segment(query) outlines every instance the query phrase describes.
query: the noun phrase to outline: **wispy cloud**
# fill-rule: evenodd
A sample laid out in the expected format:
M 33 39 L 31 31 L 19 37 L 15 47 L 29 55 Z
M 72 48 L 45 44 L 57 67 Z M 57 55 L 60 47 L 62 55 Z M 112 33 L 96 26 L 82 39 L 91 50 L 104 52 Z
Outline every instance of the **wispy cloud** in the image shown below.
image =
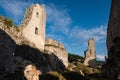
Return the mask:
M 73 28 L 73 30 L 71 30 L 70 34 L 70 38 L 74 38 L 80 41 L 87 42 L 89 38 L 94 38 L 96 42 L 100 42 L 105 41 L 106 35 L 106 28 L 108 27 L 105 26 L 95 27 L 88 29 L 84 29 L 76 26 L 76 27 Z
M 72 22 L 71 18 L 68 13 L 68 10 L 66 9 L 59 9 L 53 4 L 48 4 L 50 5 L 46 5 L 47 17 L 47 23 L 50 25 L 46 27 L 49 27 L 50 31 L 53 32 L 60 32 L 64 34 L 68 34 L 69 30 L 69 26 Z
M 4 9 L 5 13 L 9 16 L 11 16 L 12 20 L 13 18 L 15 22 L 19 21 L 21 18 L 21 16 L 22 18 L 25 12 L 25 9 L 31 4 L 33 3 L 31 1 L 27 2 L 14 0 L 15 1 L 7 0 L 2 0 L 4 1 L 0 1 L 0 6 Z
M 59 42 L 64 43 L 64 37 L 63 39 L 62 35 L 49 34 L 48 35 L 47 33 L 46 38 L 50 38 L 54 40 L 57 40 Z
M 96 56 L 97 60 L 104 61 L 105 61 L 105 55 L 103 54 L 97 54 Z

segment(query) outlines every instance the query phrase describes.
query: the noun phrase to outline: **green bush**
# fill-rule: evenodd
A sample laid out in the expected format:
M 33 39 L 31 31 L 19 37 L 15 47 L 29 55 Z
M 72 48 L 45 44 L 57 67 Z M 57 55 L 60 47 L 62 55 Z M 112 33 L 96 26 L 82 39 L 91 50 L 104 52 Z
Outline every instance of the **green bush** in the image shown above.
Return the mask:
M 84 58 L 81 56 L 69 53 L 68 56 L 68 58 L 69 62 L 78 61 L 79 60 L 84 61 Z
M 11 19 L 5 18 L 4 22 L 5 26 L 6 24 L 8 28 L 12 27 L 13 25 L 13 21 Z
M 61 73 L 54 71 L 50 71 L 52 72 L 49 72 L 46 74 L 40 76 L 40 80 L 65 80 L 65 79 L 62 75 Z

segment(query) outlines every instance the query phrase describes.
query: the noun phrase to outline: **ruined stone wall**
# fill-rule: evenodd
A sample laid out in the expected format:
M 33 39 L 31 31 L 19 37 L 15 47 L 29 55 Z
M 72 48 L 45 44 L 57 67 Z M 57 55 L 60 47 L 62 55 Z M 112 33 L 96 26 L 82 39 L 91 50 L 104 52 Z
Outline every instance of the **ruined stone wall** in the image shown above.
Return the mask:
M 47 38 L 45 42 L 45 50 L 46 50 L 48 54 L 52 55 L 52 54 L 58 58 L 60 60 L 61 60 L 65 67 L 69 66 L 68 65 L 68 54 L 65 49 L 63 44 L 60 43 L 51 39 Z M 54 56 L 52 59 L 52 56 L 50 60 L 53 65 L 55 65 L 57 64 L 55 60 L 54 61 Z M 58 63 L 58 65 L 59 65 L 59 64 Z M 55 67 L 56 66 L 54 66 L 54 67 Z
M 88 66 L 95 67 L 96 65 L 95 61 L 96 63 L 96 56 L 95 43 L 93 38 L 91 38 L 90 40 L 89 38 L 88 44 L 88 48 L 85 52 L 84 55 L 85 53 L 85 59 L 83 64 L 86 66 Z
M 45 31 L 46 27 L 45 29 L 46 23 L 46 13 L 44 7 L 44 6 L 37 4 L 35 4 L 33 5 L 27 9 L 23 20 L 21 24 L 20 23 L 19 27 L 13 27 L 15 26 L 10 27 L 4 24 L 4 22 L 5 18 L 1 16 L 0 19 L 0 28 L 5 31 L 14 39 L 16 43 L 20 45 L 22 44 L 26 44 L 39 49 L 42 50 L 44 50 L 45 38 Z
M 33 5 L 29 8 L 27 10 L 23 21 L 21 25 L 19 26 L 22 26 L 23 30 L 22 34 L 23 32 L 22 36 L 31 42 L 35 44 L 36 48 L 41 49 L 39 50 L 44 50 L 45 38 L 45 33 L 46 19 L 46 13 L 44 7 L 45 6 L 41 6 L 38 4 L 34 4 L 36 5 Z

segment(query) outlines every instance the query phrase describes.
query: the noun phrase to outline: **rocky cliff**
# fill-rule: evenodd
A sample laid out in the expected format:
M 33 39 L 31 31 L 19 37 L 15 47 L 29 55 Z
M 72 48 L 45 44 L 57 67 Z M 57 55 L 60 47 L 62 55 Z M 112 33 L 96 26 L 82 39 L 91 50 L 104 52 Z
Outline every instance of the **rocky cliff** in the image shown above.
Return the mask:
M 59 68 L 60 66 L 57 65 L 60 65 L 60 63 L 63 63 L 63 66 L 67 67 L 68 66 L 68 54 L 67 51 L 65 50 L 64 45 L 54 40 L 47 38 L 45 42 L 45 50 L 47 52 L 47 54 L 49 54 L 48 60 L 49 59 L 51 65 L 55 69 L 57 69 L 57 66 Z M 61 66 L 62 66 L 62 65 Z
M 0 29 L 0 75 L 1 73 L 0 78 L 0 80 L 2 80 L 6 78 L 8 78 L 8 76 L 12 75 L 17 76 L 15 75 L 19 74 L 18 78 L 22 79 L 20 80 L 25 80 L 20 78 L 24 78 L 24 75 L 22 75 L 25 68 L 29 65 L 33 65 L 35 66 L 37 70 L 41 71 L 41 73 L 45 73 L 51 70 L 51 67 L 50 67 L 48 62 L 44 56 L 43 53 L 44 55 L 44 53 L 35 48 L 32 47 L 28 45 L 20 45 L 16 44 L 14 40 L 4 31 Z M 15 78 L 14 76 L 13 78 Z M 11 80 L 13 80 L 12 78 Z
M 86 66 L 88 66 L 95 67 L 96 65 L 96 56 L 95 43 L 93 38 L 91 38 L 90 40 L 89 38 L 88 45 L 88 49 L 85 51 L 84 55 L 85 53 L 85 59 L 83 64 Z
M 13 41 L 9 35 L 5 33 L 6 32 L 0 29 L 0 73 L 13 73 L 15 70 L 14 57 L 13 55 L 16 47 L 16 43 L 14 41 L 14 39 Z
M 104 76 L 108 77 L 110 80 L 117 80 L 117 78 L 119 74 L 120 70 L 120 0 L 112 0 L 112 4 L 111 9 L 109 20 L 107 32 L 107 42 L 108 56 L 108 60 L 107 58 L 106 63 L 107 64 L 103 65 L 103 72 Z

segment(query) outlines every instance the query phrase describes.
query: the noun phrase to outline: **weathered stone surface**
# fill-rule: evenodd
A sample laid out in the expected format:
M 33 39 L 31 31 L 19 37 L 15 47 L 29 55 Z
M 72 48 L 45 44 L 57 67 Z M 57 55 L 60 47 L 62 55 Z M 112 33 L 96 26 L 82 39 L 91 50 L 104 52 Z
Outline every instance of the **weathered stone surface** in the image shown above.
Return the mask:
M 36 67 L 32 65 L 27 65 L 29 66 L 26 66 L 24 71 L 24 75 L 27 79 L 28 80 L 39 80 L 39 71 L 37 71 Z
M 46 12 L 43 5 L 40 6 L 39 4 L 35 4 L 33 5 L 27 9 L 25 15 L 24 19 L 19 27 L 22 27 L 22 36 L 31 42 L 35 44 L 36 48 L 43 50 L 44 50 L 45 38 L 45 33 L 46 19 Z M 33 45 L 32 47 L 34 47 Z
M 14 53 L 16 46 L 16 44 L 7 33 L 0 29 L 0 73 L 13 73 L 15 69 L 14 60 L 13 62 L 14 58 L 13 53 Z
M 95 43 L 93 38 L 91 38 L 90 40 L 89 38 L 88 45 L 88 49 L 85 51 L 84 55 L 85 53 L 85 59 L 83 64 L 86 66 L 88 66 L 95 67 L 96 65 L 96 56 Z
M 104 76 L 107 76 L 109 79 L 114 80 L 118 80 L 116 79 L 118 75 L 118 74 L 120 71 L 120 0 L 112 0 L 111 12 L 110 13 L 109 22 L 107 32 L 107 44 L 108 54 L 108 58 L 105 65 L 103 67 Z
M 53 69 L 56 69 L 59 64 L 60 66 L 60 63 L 63 63 L 66 68 L 68 65 L 68 55 L 64 47 L 64 45 L 58 42 L 51 39 L 47 38 L 45 42 L 45 49 L 47 52 L 49 56 L 50 57 L 48 57 L 51 65 Z

